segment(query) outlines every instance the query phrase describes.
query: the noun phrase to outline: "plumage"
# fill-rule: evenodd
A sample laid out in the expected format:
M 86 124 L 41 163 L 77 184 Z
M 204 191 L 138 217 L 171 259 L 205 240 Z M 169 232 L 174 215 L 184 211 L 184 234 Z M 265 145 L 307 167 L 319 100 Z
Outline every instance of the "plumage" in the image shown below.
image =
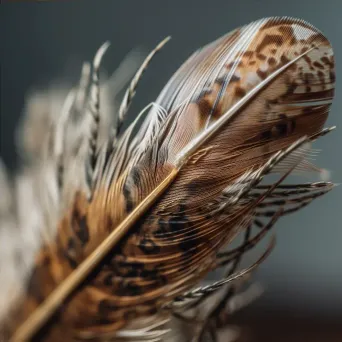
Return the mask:
M 15 341 L 37 337 L 48 341 L 89 339 L 99 341 L 122 339 L 155 341 L 169 334 L 168 325 L 178 301 L 207 296 L 232 280 L 246 274 L 247 270 L 232 274 L 208 287 L 193 290 L 208 272 L 233 262 L 237 268 L 242 253 L 253 247 L 269 230 L 280 216 L 297 210 L 329 191 L 334 184 L 327 182 L 283 186 L 283 181 L 293 172 L 322 171 L 308 161 L 312 141 L 331 131 L 323 129 L 334 93 L 334 59 L 330 43 L 316 28 L 301 20 L 285 17 L 260 20 L 233 31 L 193 54 L 173 76 L 146 115 L 144 110 L 124 133 L 117 136 L 142 72 L 153 55 L 166 41 L 161 42 L 138 71 L 127 91 L 117 116 L 116 132 L 113 136 L 108 127 L 108 117 L 102 113 L 98 68 L 101 55 L 108 45 L 102 47 L 94 61 L 92 79 L 85 81 L 91 73 L 86 66 L 78 94 L 75 89 L 67 99 L 59 119 L 52 123 L 37 159 L 28 169 L 29 189 L 37 219 L 26 227 L 23 219 L 19 221 L 20 239 L 25 237 L 24 231 L 36 225 L 39 232 L 34 247 L 27 253 L 36 257 L 21 279 L 21 290 L 16 299 L 9 320 L 4 320 L 4 333 Z M 247 231 L 243 245 L 230 252 L 222 251 L 239 233 Z M 269 185 L 259 184 L 270 173 L 278 173 L 278 179 Z M 262 228 L 257 236 L 251 237 L 250 230 L 254 225 Z M 1 221 L 2 232 L 7 230 Z

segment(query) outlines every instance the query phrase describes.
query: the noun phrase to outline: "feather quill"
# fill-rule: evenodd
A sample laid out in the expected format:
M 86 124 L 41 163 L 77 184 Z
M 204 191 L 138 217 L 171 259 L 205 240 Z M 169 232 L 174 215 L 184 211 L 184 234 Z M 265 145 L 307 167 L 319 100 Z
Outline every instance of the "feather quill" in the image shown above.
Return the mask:
M 147 114 L 142 113 L 127 130 L 118 137 L 106 134 L 99 145 L 97 137 L 102 114 L 98 84 L 91 85 L 96 90 L 95 125 L 86 118 L 78 129 L 73 128 L 76 139 L 71 139 L 71 144 L 60 144 L 60 139 L 50 139 L 53 146 L 58 146 L 58 160 L 46 152 L 44 160 L 33 167 L 40 187 L 31 186 L 35 208 L 40 208 L 37 219 L 40 247 L 34 249 L 35 260 L 22 285 L 24 289 L 17 297 L 10 319 L 4 319 L 4 335 L 15 341 L 29 340 L 35 337 L 50 341 L 90 340 L 103 341 L 123 339 L 157 341 L 169 332 L 168 324 L 177 301 L 213 294 L 222 286 L 252 269 L 231 275 L 206 288 L 193 289 L 209 272 L 232 261 L 237 254 L 250 248 L 261 239 L 280 216 L 297 210 L 330 190 L 333 184 L 324 182 L 284 189 L 282 183 L 293 171 L 320 171 L 305 160 L 310 154 L 311 142 L 331 130 L 322 130 L 328 114 L 334 91 L 334 62 L 332 49 L 327 39 L 313 26 L 301 20 L 286 17 L 261 19 L 235 30 L 196 52 L 173 76 Z M 252 225 L 263 226 L 262 234 L 253 239 L 248 238 L 240 248 L 228 254 L 221 251 L 241 232 L 248 231 Z M 152 56 L 153 52 L 134 77 L 127 94 L 134 94 L 137 81 Z M 261 180 L 271 172 L 279 174 L 279 179 L 268 186 L 260 185 Z M 120 126 L 129 105 L 126 94 L 117 118 Z M 63 109 L 69 111 L 75 107 L 76 95 Z M 89 159 L 91 163 L 92 178 L 87 177 Z M 98 81 L 98 62 L 92 80 Z M 270 217 L 270 224 L 262 224 L 260 219 Z M 93 105 L 94 98 L 90 98 L 88 104 Z M 164 45 L 164 40 L 154 51 Z

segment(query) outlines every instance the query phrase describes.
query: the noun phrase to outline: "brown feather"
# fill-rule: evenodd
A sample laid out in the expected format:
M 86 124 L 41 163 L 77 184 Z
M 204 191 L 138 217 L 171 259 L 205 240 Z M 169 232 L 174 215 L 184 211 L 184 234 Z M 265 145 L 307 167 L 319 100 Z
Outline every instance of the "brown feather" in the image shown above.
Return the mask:
M 334 61 L 330 43 L 319 31 L 303 21 L 287 18 L 271 18 L 256 22 L 236 30 L 205 47 L 190 58 L 171 80 L 157 101 L 166 112 L 156 124 L 156 110 L 152 108 L 134 141 L 127 132 L 122 137 L 96 184 L 90 200 L 86 192 L 78 191 L 73 202 L 59 222 L 55 241 L 43 246 L 38 254 L 27 292 L 14 319 L 14 330 L 27 320 L 37 307 L 61 286 L 91 254 L 98 251 L 103 241 L 133 214 L 135 221 L 125 227 L 125 231 L 119 243 L 112 244 L 109 253 L 90 268 L 76 289 L 72 289 L 49 324 L 40 332 L 46 340 L 72 340 L 76 338 L 106 339 L 138 318 L 164 313 L 163 307 L 198 283 L 217 263 L 217 253 L 254 220 L 256 207 L 264 198 L 239 202 L 214 216 L 209 204 L 221 200 L 221 194 L 247 172 L 256 172 L 276 153 L 286 149 L 301 138 L 313 136 L 321 131 L 327 117 L 334 90 Z M 174 174 L 164 188 L 153 196 L 148 206 L 138 214 L 134 211 L 172 173 Z M 278 171 L 287 175 L 299 162 L 288 161 Z M 32 333 L 40 333 L 33 328 Z

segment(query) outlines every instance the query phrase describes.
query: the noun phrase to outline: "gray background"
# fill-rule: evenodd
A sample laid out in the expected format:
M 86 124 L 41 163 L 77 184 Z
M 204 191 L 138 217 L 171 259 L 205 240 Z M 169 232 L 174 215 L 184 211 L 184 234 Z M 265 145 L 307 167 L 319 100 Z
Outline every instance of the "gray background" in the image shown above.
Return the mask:
M 14 130 L 24 104 L 25 93 L 33 87 L 38 86 L 43 87 L 56 78 L 76 80 L 83 60 L 91 59 L 97 48 L 106 40 L 110 40 L 112 45 L 104 61 L 105 68 L 111 72 L 132 48 L 142 46 L 149 50 L 161 39 L 167 35 L 172 35 L 172 40 L 158 56 L 145 75 L 131 111 L 132 115 L 156 98 L 163 85 L 183 61 L 196 49 L 238 26 L 266 16 L 285 15 L 303 18 L 322 30 L 330 39 L 335 49 L 337 68 L 336 98 L 327 125 L 337 125 L 339 129 L 316 144 L 316 148 L 322 148 L 324 152 L 318 157 L 318 163 L 331 170 L 334 182 L 342 182 L 342 161 L 341 154 L 342 118 L 341 114 L 342 104 L 342 0 L 299 0 L 275 1 L 269 0 L 179 1 L 143 0 L 129 1 L 68 0 L 59 2 L 2 4 L 0 17 L 1 35 L 1 125 L 0 142 L 1 156 L 12 169 L 15 165 Z M 290 309 L 294 312 L 306 311 L 342 315 L 342 186 L 302 211 L 284 219 L 277 225 L 277 247 L 267 261 L 260 267 L 255 277 L 268 287 L 266 293 L 255 305 L 263 305 L 271 310 L 275 307 L 279 310 Z

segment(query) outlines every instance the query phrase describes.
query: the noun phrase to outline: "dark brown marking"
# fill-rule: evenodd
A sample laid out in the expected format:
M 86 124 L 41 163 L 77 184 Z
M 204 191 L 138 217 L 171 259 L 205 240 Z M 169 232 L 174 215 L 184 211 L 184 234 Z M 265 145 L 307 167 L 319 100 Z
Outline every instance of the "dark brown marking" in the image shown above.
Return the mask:
M 257 54 L 257 58 L 262 61 L 266 60 L 267 56 L 266 58 L 266 55 L 262 54 L 258 53 L 260 54 Z
M 139 274 L 139 269 L 129 264 L 127 264 L 116 268 L 115 271 L 116 274 L 121 277 L 137 277 Z
M 312 44 L 316 41 L 320 41 L 318 42 L 322 42 L 322 38 L 325 39 L 320 33 L 316 33 L 311 36 L 307 38 L 307 42 L 308 44 Z M 313 45 L 316 45 L 317 47 L 317 43 L 317 42 L 316 43 L 316 44 Z
M 293 22 L 285 22 L 284 25 L 279 26 L 278 31 L 279 29 L 279 33 L 280 32 L 286 36 L 290 34 L 290 35 L 292 34 L 293 36 L 293 27 L 292 29 L 291 24 L 293 24 Z M 291 25 L 286 25 L 286 24 L 290 24 Z
M 271 131 L 269 130 L 262 132 L 261 137 L 262 139 L 267 140 L 271 139 L 272 135 Z
M 157 253 L 160 251 L 160 248 L 152 239 L 144 238 L 140 241 L 139 246 L 139 247 L 144 253 L 148 254 L 152 254 Z
M 203 124 L 207 121 L 209 115 L 210 115 L 215 118 L 215 117 L 219 117 L 221 114 L 221 106 L 220 101 L 222 97 L 224 94 L 223 92 L 219 92 L 219 93 L 214 101 L 214 103 L 210 100 L 212 99 L 205 98 L 201 98 L 197 103 L 199 107 L 200 114 L 200 118 Z
M 201 116 L 205 119 L 207 119 L 207 117 L 211 110 L 212 106 L 213 105 L 209 102 L 210 101 L 204 98 L 202 98 L 197 102 Z
M 289 43 L 291 46 L 295 45 L 297 43 L 297 39 L 293 36 L 290 40 Z
M 310 73 L 306 73 L 302 76 L 304 76 L 304 84 L 306 85 L 310 85 L 311 82 L 313 78 L 313 75 Z
M 123 279 L 120 283 L 119 287 L 115 292 L 115 294 L 123 296 L 137 296 L 142 294 L 142 287 L 141 287 L 135 282 L 128 279 Z
M 285 55 L 282 55 L 280 59 L 281 63 L 284 65 L 290 62 L 290 58 L 289 60 Z
M 319 79 L 322 84 L 323 89 L 327 88 L 326 87 L 326 83 L 327 83 L 326 81 L 324 72 L 320 70 L 318 70 L 317 75 Z
M 137 316 L 137 313 L 135 311 L 131 310 L 127 311 L 126 310 L 123 314 L 125 320 L 128 321 L 132 320 L 133 319 Z
M 323 72 L 319 70 L 317 73 L 317 74 L 319 78 L 322 83 L 325 83 L 325 76 L 324 72 Z
M 67 260 L 71 268 L 75 269 L 78 265 L 78 263 L 75 259 L 76 255 L 76 244 L 75 240 L 71 237 L 70 237 L 67 244 L 66 250 L 64 250 L 64 256 Z
M 198 248 L 199 240 L 197 237 L 197 229 L 193 228 L 195 229 L 187 229 L 181 242 L 180 243 L 179 247 L 184 251 L 189 252 L 187 251 L 192 251 L 192 255 L 196 254 L 196 249 Z M 184 254 L 184 258 L 188 259 L 190 257 L 189 253 L 185 253 L 187 254 Z M 183 225 L 185 226 L 185 227 L 189 225 L 189 223 L 187 223 Z
M 306 55 L 304 55 L 303 58 L 307 63 L 310 67 L 310 70 L 314 70 L 311 59 Z
M 289 26 L 281 26 L 278 31 L 282 33 L 284 38 L 286 38 L 287 43 L 292 46 L 296 44 L 297 42 L 297 40 L 294 34 L 294 30 L 293 27 Z
M 268 60 L 268 63 L 272 66 L 274 66 L 276 63 L 276 59 L 272 57 L 271 56 Z
M 158 271 L 155 267 L 154 269 L 143 269 L 140 274 L 140 276 L 146 279 L 153 280 L 159 277 Z
M 187 230 L 183 239 L 181 243 L 180 244 L 180 248 L 184 251 L 188 252 L 191 251 L 191 255 L 195 255 L 199 244 L 199 240 L 196 236 L 195 232 Z M 187 254 L 184 254 L 184 258 L 188 259 L 190 257 L 189 253 L 185 253 Z
M 231 69 L 233 66 L 238 67 L 243 67 L 244 65 L 243 61 L 238 61 L 240 62 L 232 61 L 234 62 L 230 62 L 227 66 L 228 69 Z
M 267 72 L 262 71 L 259 69 L 257 70 L 257 74 L 261 79 L 265 79 L 267 76 Z
M 133 167 L 131 171 L 130 177 L 132 178 L 134 185 L 138 187 L 139 185 L 140 187 L 141 181 L 140 171 L 138 167 Z
M 298 86 L 294 83 L 290 83 L 288 86 L 286 93 L 284 96 L 285 97 L 286 97 L 294 93 L 294 92 L 297 87 Z
M 275 126 L 277 131 L 277 133 L 279 136 L 283 136 L 287 134 L 287 126 L 286 122 L 284 123 L 280 123 Z
M 39 276 L 41 272 L 41 267 L 40 265 L 36 267 L 35 267 L 30 277 L 30 279 L 27 286 L 27 292 L 36 302 L 40 303 L 45 299 L 40 286 L 40 276 Z
M 314 61 L 316 62 L 313 62 L 313 64 L 316 68 L 323 69 L 324 69 L 324 66 L 320 63 L 318 61 Z
M 118 307 L 112 303 L 111 303 L 107 300 L 103 300 L 99 303 L 98 307 L 98 311 L 100 316 L 105 318 L 106 317 L 107 317 L 114 311 L 118 310 Z
M 118 261 L 113 263 L 112 264 L 113 271 L 117 276 L 124 277 L 138 277 L 144 268 L 144 264 L 143 264 L 139 262 L 132 262 Z
M 241 98 L 246 95 L 246 93 L 245 89 L 244 89 L 240 87 L 236 87 L 235 92 L 235 94 L 236 96 Z
M 240 81 L 240 77 L 239 77 L 234 74 L 235 75 L 232 75 L 229 81 L 229 83 L 233 82 L 237 82 Z
M 331 70 L 329 73 L 330 80 L 333 84 L 334 83 L 336 79 L 335 72 Z
M 279 29 L 288 29 L 288 26 L 286 25 L 291 25 L 295 23 L 293 19 L 289 18 L 282 18 L 281 22 L 281 26 L 278 25 L 280 25 L 279 21 L 277 20 L 272 19 L 267 21 L 263 26 L 261 29 L 263 30 L 274 27 L 279 26 Z M 302 26 L 304 26 L 303 24 Z
M 126 212 L 129 213 L 133 208 L 133 202 L 131 194 L 130 189 L 126 183 L 123 187 L 123 193 L 126 203 Z
M 227 75 L 223 75 L 225 76 L 222 76 L 216 79 L 215 83 L 216 83 L 221 86 L 227 82 L 228 78 L 227 80 Z M 229 81 L 229 83 L 237 82 L 240 81 L 240 77 L 239 77 L 234 74 L 235 75 L 232 75 Z
M 157 225 L 158 228 L 153 232 L 153 233 L 156 238 L 158 237 L 162 237 L 164 234 L 169 232 L 169 228 L 168 221 L 165 221 L 167 220 L 163 218 L 159 218 Z
M 329 90 L 318 91 L 314 93 L 313 93 L 311 98 L 314 100 L 318 98 L 332 99 L 330 98 L 332 98 L 334 94 L 334 90 L 332 89 L 327 89 Z M 288 101 L 293 101 L 293 100 L 297 102 L 302 100 L 307 101 L 308 99 L 308 94 L 306 93 L 302 94 L 289 94 L 288 97 Z M 308 108 L 303 109 L 304 111 L 309 110 L 307 111 L 311 111 L 311 107 L 309 105 Z
M 189 181 L 189 182 L 186 187 L 189 195 L 191 197 L 198 192 L 199 189 L 204 189 L 208 187 L 212 186 L 215 184 L 215 181 L 203 179 L 196 179 Z M 214 184 L 212 184 L 213 182 Z
M 248 58 L 252 57 L 254 55 L 254 51 L 246 51 L 243 55 L 243 57 Z
M 108 274 L 108 276 L 107 274 L 103 281 L 103 284 L 106 286 L 112 286 L 113 284 L 113 276 L 112 274 Z
M 280 46 L 282 45 L 284 41 L 283 36 L 279 35 L 270 35 L 266 34 L 262 42 L 260 43 L 256 49 L 256 50 L 259 54 L 266 46 L 273 44 Z
M 86 216 L 82 216 L 80 219 L 79 224 L 79 229 L 80 230 L 76 231 L 77 237 L 81 240 L 82 244 L 86 244 L 89 240 L 89 229 L 88 229 Z
M 89 240 L 89 229 L 87 224 L 87 220 L 86 216 L 81 213 L 79 208 L 77 208 L 77 204 L 76 204 L 72 212 L 71 221 L 71 227 L 73 231 L 77 237 L 80 241 L 83 247 Z
M 189 223 L 184 214 L 184 217 L 176 218 L 171 218 L 168 223 L 169 223 L 170 231 L 172 232 L 176 232 L 180 230 L 180 229 L 184 229 L 187 225 Z

